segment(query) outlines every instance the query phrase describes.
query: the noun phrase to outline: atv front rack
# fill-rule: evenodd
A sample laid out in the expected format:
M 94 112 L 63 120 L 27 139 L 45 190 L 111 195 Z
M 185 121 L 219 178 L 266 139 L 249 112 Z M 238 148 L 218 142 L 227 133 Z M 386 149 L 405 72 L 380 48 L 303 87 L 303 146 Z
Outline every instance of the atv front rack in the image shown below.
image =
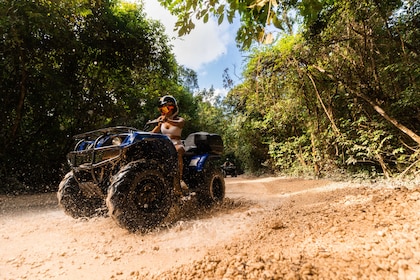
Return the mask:
M 78 141 L 73 150 L 66 155 L 70 166 L 77 172 L 89 173 L 92 179 L 96 183 L 102 182 L 105 175 L 106 178 L 105 170 L 112 170 L 124 157 L 124 155 L 129 147 L 135 143 L 148 139 L 163 138 L 170 140 L 166 135 L 145 132 L 132 127 L 121 126 L 113 127 L 100 129 L 76 135 L 72 137 Z
M 113 134 L 129 133 L 137 131 L 140 131 L 136 128 L 123 126 L 115 126 L 117 127 L 112 127 L 104 128 L 79 134 L 78 134 L 72 137 L 75 139 L 79 139 L 83 140 L 92 141 L 98 138 L 98 137 Z

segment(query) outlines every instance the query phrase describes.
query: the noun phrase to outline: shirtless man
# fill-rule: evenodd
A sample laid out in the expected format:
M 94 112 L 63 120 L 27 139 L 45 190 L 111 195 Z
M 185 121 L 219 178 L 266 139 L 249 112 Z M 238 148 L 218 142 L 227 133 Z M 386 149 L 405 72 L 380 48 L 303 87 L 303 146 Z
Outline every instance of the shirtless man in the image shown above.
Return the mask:
M 172 141 L 177 151 L 178 155 L 178 161 L 179 165 L 181 182 L 180 183 L 182 189 L 186 190 L 188 187 L 182 179 L 183 171 L 183 156 L 185 152 L 184 146 L 181 140 L 181 136 L 182 130 L 184 126 L 185 120 L 177 115 L 179 110 L 176 99 L 170 95 L 166 95 L 161 97 L 159 101 L 158 107 L 162 115 L 158 119 L 158 125 L 151 131 L 154 133 L 161 133 L 167 135 Z M 177 192 L 181 191 L 176 189 L 175 191 Z

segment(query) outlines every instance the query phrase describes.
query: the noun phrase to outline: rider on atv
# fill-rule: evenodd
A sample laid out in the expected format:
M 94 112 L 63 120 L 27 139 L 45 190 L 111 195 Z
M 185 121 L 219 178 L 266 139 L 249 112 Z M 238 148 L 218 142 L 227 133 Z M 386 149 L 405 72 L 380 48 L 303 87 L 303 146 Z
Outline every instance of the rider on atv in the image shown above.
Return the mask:
M 157 119 L 157 123 L 156 127 L 151 131 L 154 133 L 159 133 L 159 132 L 168 136 L 174 144 L 178 154 L 178 159 L 180 174 L 180 178 L 182 178 L 183 172 L 183 156 L 185 152 L 185 148 L 181 140 L 181 135 L 185 122 L 183 118 L 178 116 L 179 109 L 177 103 L 176 99 L 170 95 L 165 95 L 159 99 L 158 107 L 161 114 Z M 181 179 L 180 185 L 183 190 L 187 190 L 188 188 L 184 181 Z M 175 189 L 175 192 L 180 195 L 182 193 L 181 189 Z
M 66 213 L 75 218 L 90 217 L 107 214 L 115 220 L 120 226 L 132 231 L 153 229 L 170 217 L 170 210 L 183 206 L 185 201 L 181 196 L 186 195 L 199 206 L 209 207 L 224 200 L 225 192 L 225 184 L 219 163 L 224 148 L 222 139 L 219 135 L 206 132 L 197 132 L 189 134 L 184 141 L 181 137 L 184 120 L 177 115 L 178 107 L 175 99 L 171 96 L 165 96 L 160 99 L 159 108 L 162 114 L 154 121 L 150 121 L 146 125 L 155 124 L 153 132 L 122 126 L 103 128 L 75 135 L 76 142 L 73 150 L 66 155 L 71 169 L 59 184 L 57 196 L 60 205 Z M 183 192 L 180 185 L 183 179 L 189 188 Z

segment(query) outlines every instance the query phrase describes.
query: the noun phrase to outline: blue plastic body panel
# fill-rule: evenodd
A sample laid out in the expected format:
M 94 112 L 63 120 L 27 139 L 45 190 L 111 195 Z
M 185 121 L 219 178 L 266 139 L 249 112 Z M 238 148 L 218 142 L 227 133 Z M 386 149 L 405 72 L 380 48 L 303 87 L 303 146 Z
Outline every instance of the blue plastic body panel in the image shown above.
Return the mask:
M 199 172 L 203 170 L 206 162 L 209 156 L 209 155 L 207 152 L 206 154 L 202 154 L 193 156 L 192 157 L 189 164 L 189 167 L 194 169 Z

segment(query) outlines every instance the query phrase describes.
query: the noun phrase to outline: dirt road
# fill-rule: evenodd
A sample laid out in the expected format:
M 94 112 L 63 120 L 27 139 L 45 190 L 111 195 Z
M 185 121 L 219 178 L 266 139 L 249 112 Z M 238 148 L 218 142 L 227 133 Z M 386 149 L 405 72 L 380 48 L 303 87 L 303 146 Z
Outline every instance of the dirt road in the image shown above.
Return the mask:
M 420 279 L 420 184 L 412 184 L 408 188 L 389 184 L 378 184 L 372 185 L 337 182 L 274 178 L 252 179 L 238 178 L 226 178 L 227 197 L 224 203 L 207 212 L 203 212 L 147 234 L 134 234 L 120 228 L 109 218 L 101 217 L 88 220 L 74 220 L 58 208 L 54 194 L 13 197 L 0 196 L 0 279 L 337 279 Z

